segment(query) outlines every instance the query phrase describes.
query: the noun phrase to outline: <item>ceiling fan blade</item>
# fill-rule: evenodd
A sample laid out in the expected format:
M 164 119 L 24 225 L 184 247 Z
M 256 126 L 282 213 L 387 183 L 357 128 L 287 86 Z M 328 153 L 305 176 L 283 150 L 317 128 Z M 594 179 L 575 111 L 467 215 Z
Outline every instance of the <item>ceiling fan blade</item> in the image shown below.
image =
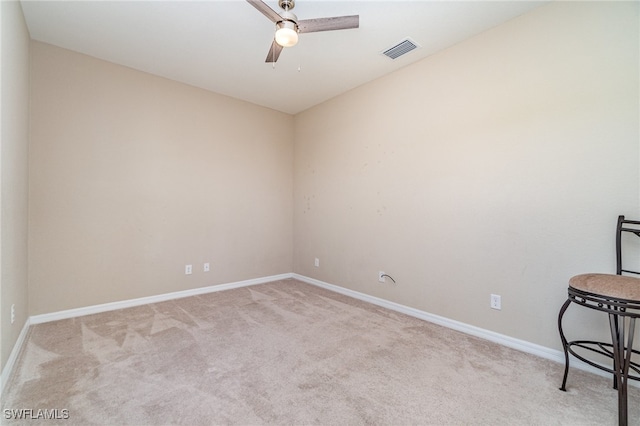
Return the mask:
M 272 43 L 265 61 L 267 63 L 274 63 L 277 61 L 280 54 L 283 49 L 284 48 L 280 45 L 274 40 Z
M 297 22 L 300 33 L 304 33 L 325 31 L 358 28 L 359 26 L 359 15 L 349 15 L 351 16 L 346 16 L 300 20 Z
M 281 16 L 277 12 L 270 8 L 267 4 L 260 0 L 247 0 L 248 4 L 249 3 L 262 13 L 273 22 L 276 23 L 282 20 Z

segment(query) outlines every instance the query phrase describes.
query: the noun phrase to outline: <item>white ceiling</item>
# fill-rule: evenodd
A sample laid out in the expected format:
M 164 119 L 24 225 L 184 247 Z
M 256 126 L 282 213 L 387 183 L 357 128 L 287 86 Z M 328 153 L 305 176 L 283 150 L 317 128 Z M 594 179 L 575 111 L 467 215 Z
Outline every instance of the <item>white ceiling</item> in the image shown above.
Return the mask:
M 294 114 L 439 51 L 524 13 L 548 1 L 434 1 L 420 0 L 354 1 L 298 0 L 293 11 L 301 19 L 350 15 L 360 15 L 360 28 L 336 31 L 301 34 L 298 46 L 284 49 L 275 66 L 264 62 L 273 37 L 274 24 L 245 0 L 171 1 L 21 1 L 22 5 L 28 28 L 33 39 L 58 46 L 284 112 Z M 388 58 L 380 53 L 401 41 L 408 36 L 421 47 L 395 60 Z M 266 0 L 271 9 L 280 11 L 276 0 Z

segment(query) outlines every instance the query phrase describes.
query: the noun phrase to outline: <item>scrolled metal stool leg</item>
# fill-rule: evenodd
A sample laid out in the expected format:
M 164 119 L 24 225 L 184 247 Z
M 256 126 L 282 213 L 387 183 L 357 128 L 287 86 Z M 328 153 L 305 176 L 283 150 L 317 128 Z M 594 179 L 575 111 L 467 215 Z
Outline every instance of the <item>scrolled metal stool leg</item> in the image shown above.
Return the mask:
M 612 342 L 615 347 L 615 342 L 620 341 L 620 330 L 618 325 L 620 319 L 618 315 L 609 314 L 611 329 L 611 333 L 615 333 L 616 337 L 615 341 L 612 337 Z M 618 384 L 619 382 L 618 377 L 615 373 L 613 376 L 613 389 L 618 390 Z M 614 355 L 613 359 L 614 363 L 613 370 L 617 371 L 616 364 L 615 366 L 616 359 Z M 624 334 L 621 340 L 624 341 Z M 624 318 L 621 319 L 624 321 Z
M 568 298 L 561 308 L 558 318 L 558 327 L 564 352 L 565 358 L 565 369 L 563 377 L 562 385 L 559 389 L 566 392 L 566 384 L 568 376 L 569 368 L 569 359 L 568 342 L 564 334 L 562 327 L 562 319 L 564 314 L 568 307 L 571 303 L 571 299 Z
M 629 317 L 629 329 L 625 333 L 625 317 L 619 317 L 617 314 L 609 313 L 612 338 L 615 376 L 616 380 L 618 396 L 618 410 L 619 426 L 626 426 L 628 423 L 628 399 L 627 390 L 633 345 L 635 326 L 635 317 Z M 627 341 L 625 347 L 625 336 Z

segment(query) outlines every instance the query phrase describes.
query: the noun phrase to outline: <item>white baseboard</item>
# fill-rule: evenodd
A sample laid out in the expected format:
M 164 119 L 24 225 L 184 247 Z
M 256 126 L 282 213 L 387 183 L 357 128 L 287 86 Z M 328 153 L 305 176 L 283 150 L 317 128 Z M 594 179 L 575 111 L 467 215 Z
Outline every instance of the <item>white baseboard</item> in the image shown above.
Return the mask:
M 5 386 L 9 379 L 20 352 L 24 344 L 30 325 L 30 320 L 28 317 L 20 333 L 7 361 L 2 371 L 0 379 L 0 398 L 4 391 Z
M 294 273 L 293 278 L 303 282 L 317 286 L 351 297 L 433 323 L 505 346 L 549 360 L 564 364 L 564 352 L 546 347 L 491 331 L 450 319 L 369 295 Z M 608 373 L 598 369 L 572 357 L 570 366 L 605 377 L 613 377 Z M 634 381 L 630 381 L 632 385 L 636 385 Z
M 562 351 L 556 350 L 450 319 L 386 300 L 294 273 L 288 273 L 272 276 L 175 292 L 140 298 L 108 303 L 32 316 L 26 321 L 7 362 L 2 372 L 0 390 L 0 396 L 9 378 L 26 337 L 30 325 L 93 314 L 197 295 L 266 283 L 279 280 L 291 278 L 382 307 L 490 341 L 518 350 L 560 363 L 564 363 L 564 355 Z M 612 376 L 572 357 L 570 366 L 606 377 Z
M 38 315 L 30 317 L 30 324 L 37 324 L 76 317 L 143 305 L 209 293 L 254 285 L 285 279 L 292 278 L 293 273 L 287 273 L 278 275 L 271 276 L 224 284 L 216 285 L 169 293 L 108 303 Z

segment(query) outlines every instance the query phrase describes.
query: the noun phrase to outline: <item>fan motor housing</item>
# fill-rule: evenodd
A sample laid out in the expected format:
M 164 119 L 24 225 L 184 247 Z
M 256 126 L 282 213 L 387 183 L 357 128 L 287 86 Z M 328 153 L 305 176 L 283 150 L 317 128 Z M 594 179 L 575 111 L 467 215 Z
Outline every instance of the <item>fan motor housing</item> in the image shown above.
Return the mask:
M 297 29 L 297 17 L 294 13 L 286 11 L 280 14 L 282 20 L 278 22 L 292 22 L 296 27 L 296 31 Z

